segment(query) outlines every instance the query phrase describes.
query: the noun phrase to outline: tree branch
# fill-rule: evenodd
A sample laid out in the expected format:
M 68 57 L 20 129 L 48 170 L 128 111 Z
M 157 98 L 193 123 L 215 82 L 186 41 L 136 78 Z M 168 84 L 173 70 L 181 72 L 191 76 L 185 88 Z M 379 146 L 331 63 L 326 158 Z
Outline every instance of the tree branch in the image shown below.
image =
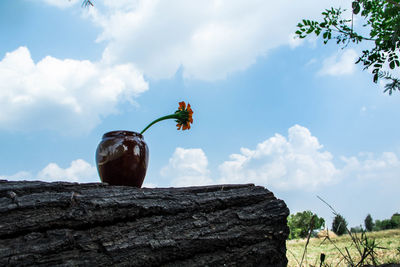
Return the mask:
M 400 3 L 396 2 L 392 0 L 386 0 L 387 2 L 396 6 L 400 8 Z

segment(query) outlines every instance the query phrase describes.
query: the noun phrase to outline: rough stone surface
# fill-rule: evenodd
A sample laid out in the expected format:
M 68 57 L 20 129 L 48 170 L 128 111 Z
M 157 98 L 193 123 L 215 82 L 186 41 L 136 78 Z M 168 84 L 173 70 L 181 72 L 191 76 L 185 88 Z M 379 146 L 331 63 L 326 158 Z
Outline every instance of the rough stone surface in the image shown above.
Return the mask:
M 261 266 L 287 266 L 285 242 L 289 232 L 286 222 L 289 211 L 284 202 L 275 198 L 272 192 L 262 187 L 251 185 L 220 185 L 199 187 L 138 189 L 130 187 L 112 186 L 96 183 L 92 184 L 30 182 L 11 182 L 0 179 L 0 266 L 30 265 L 61 266 Z

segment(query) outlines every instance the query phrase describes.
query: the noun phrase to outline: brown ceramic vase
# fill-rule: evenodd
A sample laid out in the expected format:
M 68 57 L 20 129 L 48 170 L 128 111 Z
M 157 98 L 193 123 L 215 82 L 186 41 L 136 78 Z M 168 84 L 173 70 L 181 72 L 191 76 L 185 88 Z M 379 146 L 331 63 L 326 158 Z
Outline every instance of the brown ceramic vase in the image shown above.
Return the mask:
M 113 131 L 104 134 L 101 141 L 96 150 L 96 163 L 100 178 L 102 182 L 112 185 L 118 185 L 138 187 L 142 186 L 145 176 L 148 164 L 149 153 L 147 144 L 145 143 L 142 135 L 138 133 L 129 131 Z

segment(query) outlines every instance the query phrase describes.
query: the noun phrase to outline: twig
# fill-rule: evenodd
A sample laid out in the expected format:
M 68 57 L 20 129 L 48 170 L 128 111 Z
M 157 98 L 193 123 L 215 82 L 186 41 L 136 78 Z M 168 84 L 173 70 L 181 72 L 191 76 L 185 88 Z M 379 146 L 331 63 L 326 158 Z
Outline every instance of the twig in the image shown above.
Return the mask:
M 82 7 L 94 6 L 92 2 L 92 0 L 84 0 L 82 4 Z
M 313 215 L 310 221 L 309 233 L 308 234 L 307 239 L 303 253 L 302 258 L 300 265 L 300 267 L 301 267 L 307 250 L 307 246 L 308 246 L 311 235 L 312 232 L 314 227 L 315 221 L 315 219 L 316 215 Z
M 331 205 L 327 203 L 327 202 L 317 195 L 317 199 L 318 198 L 323 202 L 333 211 L 334 215 L 338 215 L 338 214 Z
M 299 267 L 301 267 L 300 264 L 300 263 L 297 259 L 293 252 L 292 251 L 288 249 L 287 251 L 291 254 L 297 263 L 298 263 Z

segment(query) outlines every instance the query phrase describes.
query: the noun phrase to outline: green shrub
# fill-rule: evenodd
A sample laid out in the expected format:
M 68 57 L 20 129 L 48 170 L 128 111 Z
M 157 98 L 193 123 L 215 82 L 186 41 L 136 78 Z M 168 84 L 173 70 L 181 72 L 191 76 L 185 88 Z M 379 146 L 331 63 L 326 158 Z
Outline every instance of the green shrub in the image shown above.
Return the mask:
M 335 234 L 340 235 L 338 236 L 345 234 L 347 230 L 346 231 L 347 226 L 347 222 L 344 218 L 344 217 L 339 214 L 337 214 L 334 219 L 332 223 L 332 230 Z
M 350 230 L 351 233 L 361 233 L 363 232 L 363 228 L 361 226 L 357 226 L 355 227 L 351 227 Z
M 396 213 L 392 215 L 391 220 L 393 228 L 400 228 L 400 214 L 398 213 Z
M 322 218 L 320 218 L 315 214 L 310 211 L 302 211 L 304 212 L 299 212 L 293 215 L 293 214 L 289 215 L 288 220 L 288 225 L 290 230 L 289 239 L 305 238 L 308 234 L 311 226 L 311 222 L 313 222 L 313 224 L 312 229 L 315 230 L 320 229 L 325 226 L 325 220 Z
M 374 230 L 376 231 L 387 230 L 391 229 L 396 228 L 391 219 L 386 219 L 382 220 L 377 220 L 375 221 L 375 225 Z
M 373 220 L 370 214 L 368 214 L 365 219 L 364 221 L 365 229 L 368 231 L 372 231 L 374 226 Z
M 390 219 L 379 220 L 375 220 L 375 223 L 373 229 L 375 231 L 379 231 L 393 229 L 400 228 L 400 214 L 398 213 L 394 213 L 391 217 Z

